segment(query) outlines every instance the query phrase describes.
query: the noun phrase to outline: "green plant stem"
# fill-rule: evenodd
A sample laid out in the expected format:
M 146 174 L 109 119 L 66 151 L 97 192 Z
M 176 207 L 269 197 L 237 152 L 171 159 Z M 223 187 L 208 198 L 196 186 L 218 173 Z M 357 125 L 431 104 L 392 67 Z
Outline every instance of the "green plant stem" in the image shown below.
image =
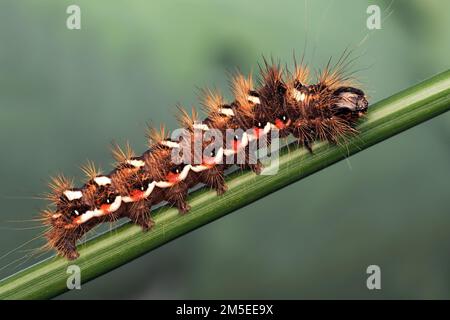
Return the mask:
M 314 154 L 310 155 L 306 150 L 292 145 L 280 151 L 279 169 L 276 175 L 257 176 L 250 172 L 242 172 L 231 174 L 227 179 L 229 189 L 225 195 L 218 197 L 214 192 L 207 190 L 199 190 L 191 194 L 189 200 L 193 210 L 181 217 L 175 208 L 162 207 L 153 214 L 156 224 L 152 230 L 145 233 L 137 226 L 127 223 L 110 232 L 105 233 L 81 245 L 79 250 L 82 257 L 72 263 L 60 257 L 53 257 L 42 261 L 5 279 L 0 282 L 0 299 L 44 299 L 54 297 L 68 290 L 66 286 L 68 276 L 66 272 L 68 265 L 77 264 L 81 270 L 81 279 L 84 283 L 120 266 L 176 238 L 253 202 L 269 194 L 343 159 L 420 123 L 432 118 L 450 109 L 450 69 L 421 83 L 372 105 L 366 119 L 359 126 L 360 134 L 346 141 L 345 145 L 331 146 L 327 143 L 321 142 L 314 145 Z

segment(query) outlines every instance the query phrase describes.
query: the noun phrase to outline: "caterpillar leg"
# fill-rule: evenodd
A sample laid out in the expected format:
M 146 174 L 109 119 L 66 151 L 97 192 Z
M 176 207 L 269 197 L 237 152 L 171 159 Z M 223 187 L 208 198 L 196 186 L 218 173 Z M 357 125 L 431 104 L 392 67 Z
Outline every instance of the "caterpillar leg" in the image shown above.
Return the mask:
M 191 208 L 191 206 L 184 200 L 176 200 L 174 204 L 178 209 L 180 214 L 183 215 L 189 212 Z
M 216 191 L 217 195 L 221 195 L 225 193 L 227 190 L 227 188 L 224 177 L 224 172 L 223 168 L 219 169 L 220 168 L 214 168 L 209 171 L 201 176 L 199 180 L 203 183 L 210 188 L 214 189 Z
M 74 260 L 78 258 L 79 254 L 76 248 L 76 240 L 65 240 L 64 243 L 61 243 L 61 247 L 57 249 L 58 253 L 69 260 Z
M 310 154 L 314 154 L 313 151 L 311 141 L 307 140 L 304 140 L 302 143 L 303 146 L 308 150 Z
M 75 236 L 71 236 L 67 234 L 64 230 L 54 230 L 54 232 L 49 232 L 46 236 L 49 241 L 49 245 L 55 249 L 59 255 L 70 260 L 74 260 L 78 258 L 79 254 L 76 247 L 76 243 L 79 237 Z
M 260 162 L 258 159 L 256 164 L 250 164 L 246 165 L 246 167 L 253 171 L 256 175 L 260 175 L 262 171 L 263 166 Z
M 173 194 L 168 197 L 167 202 L 172 205 L 178 208 L 180 214 L 183 215 L 187 213 L 191 208 L 189 204 L 186 201 L 188 190 L 176 190 Z
M 211 183 L 207 184 L 210 188 L 212 188 L 216 191 L 217 195 L 221 195 L 225 193 L 226 192 L 228 188 L 226 184 L 223 176 L 219 176 L 215 179 L 213 179 L 213 181 Z
M 250 164 L 248 163 L 239 165 L 239 167 L 243 170 L 249 169 L 249 170 L 253 171 L 256 175 L 260 175 L 262 171 L 263 167 L 262 162 L 261 164 L 259 160 L 258 159 L 256 164 Z
M 251 153 L 248 148 L 247 148 L 245 152 L 245 163 L 239 166 L 243 169 L 249 169 L 255 173 L 255 174 L 260 175 L 263 168 L 263 166 L 261 162 L 257 159 L 256 155 Z
M 139 201 L 135 203 L 133 203 L 130 207 L 129 211 L 126 215 L 132 222 L 140 226 L 141 226 L 144 231 L 147 231 L 153 227 L 154 223 L 150 213 L 151 211 L 151 204 L 149 204 L 144 201 Z
M 304 147 L 308 150 L 310 154 L 313 154 L 312 144 L 313 140 L 313 133 L 308 127 L 308 125 L 305 120 L 301 120 L 294 124 L 294 126 L 291 132 L 291 133 L 295 139 L 296 137 L 298 145 Z

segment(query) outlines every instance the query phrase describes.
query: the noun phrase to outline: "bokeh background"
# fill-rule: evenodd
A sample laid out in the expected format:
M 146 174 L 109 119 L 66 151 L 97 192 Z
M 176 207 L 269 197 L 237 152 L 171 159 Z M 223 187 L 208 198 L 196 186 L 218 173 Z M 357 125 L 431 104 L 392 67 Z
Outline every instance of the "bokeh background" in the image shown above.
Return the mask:
M 449 68 L 450 44 L 450 2 L 442 0 L 426 1 L 395 0 L 389 8 L 390 1 L 237 1 L 105 1 L 1 0 L 0 10 L 0 256 L 40 233 L 33 222 L 11 222 L 34 218 L 46 202 L 30 198 L 45 192 L 49 175 L 60 172 L 81 179 L 79 165 L 90 159 L 109 169 L 111 161 L 108 148 L 112 140 L 122 143 L 128 139 L 139 153 L 145 149 L 144 131 L 147 121 L 175 128 L 175 104 L 197 105 L 197 87 L 216 86 L 229 97 L 227 73 L 238 67 L 244 72 L 256 70 L 262 54 L 275 57 L 292 67 L 293 51 L 299 56 L 304 52 L 312 68 L 321 68 L 330 56 L 337 57 L 347 48 L 353 49 L 357 58 L 358 77 L 374 102 Z M 450 114 L 446 114 L 386 141 L 164 246 L 61 297 L 65 299 L 131 298 L 146 299 L 171 298 L 449 298 L 450 290 L 450 196 Z M 382 290 L 370 291 L 366 288 L 366 267 L 372 264 L 380 265 L 382 273 Z M 366 27 L 367 6 L 376 3 L 382 8 L 382 30 L 369 31 Z M 74 3 L 81 7 L 82 30 L 66 29 L 66 7 Z M 27 252 L 18 251 L 0 259 L 1 268 Z M 29 263 L 14 265 L 0 271 L 1 278 Z M 31 249 L 40 245 L 39 241 L 22 248 Z

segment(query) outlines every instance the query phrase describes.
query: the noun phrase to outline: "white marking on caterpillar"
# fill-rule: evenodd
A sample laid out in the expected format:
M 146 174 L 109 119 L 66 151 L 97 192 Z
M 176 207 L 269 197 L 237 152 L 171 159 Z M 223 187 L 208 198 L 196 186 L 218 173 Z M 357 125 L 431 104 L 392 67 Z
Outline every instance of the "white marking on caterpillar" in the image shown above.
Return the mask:
M 87 211 L 79 217 L 77 221 L 79 225 L 86 222 L 94 217 L 94 211 Z
M 272 129 L 275 127 L 276 128 L 274 125 L 269 122 L 267 122 L 263 129 L 263 134 L 265 134 L 267 135 L 270 131 Z M 253 133 L 252 133 L 248 135 L 248 139 L 249 141 L 253 141 L 258 139 L 260 138 Z
M 225 155 L 228 156 L 234 154 L 235 154 L 240 150 L 245 148 L 251 140 L 250 141 L 249 136 L 245 131 L 242 136 L 242 138 L 238 148 L 238 150 L 229 149 L 225 149 L 224 152 Z
M 239 149 L 243 149 L 244 148 L 248 145 L 249 141 L 248 135 L 245 131 L 242 136 L 241 142 L 239 146 Z
M 149 183 L 147 187 L 147 188 L 143 194 L 142 198 L 146 199 L 147 198 L 149 197 L 153 190 L 156 185 L 156 182 L 154 181 L 150 183 Z M 124 203 L 127 203 L 134 202 L 133 198 L 129 196 L 125 196 L 121 198 Z
M 232 155 L 236 153 L 237 152 L 232 149 L 225 149 L 224 151 L 224 155 L 227 156 Z
M 67 190 L 62 193 L 67 197 L 67 199 L 70 201 L 76 200 L 82 198 L 83 195 L 81 191 L 77 191 Z
M 163 181 L 156 182 L 156 186 L 160 188 L 167 188 L 172 186 L 178 182 L 183 181 L 187 176 L 189 172 L 192 167 L 191 165 L 185 165 L 183 169 L 179 174 L 177 178 L 177 182 L 173 182 Z
M 180 173 L 178 177 L 178 181 L 182 181 L 186 178 L 188 174 L 190 169 L 191 169 L 191 165 L 186 165 L 183 169 L 181 173 Z
M 218 151 L 214 159 L 214 161 L 216 164 L 220 164 L 223 160 L 224 149 L 221 147 Z
M 253 103 L 256 104 L 260 104 L 260 99 L 259 97 L 251 96 L 249 95 L 247 98 L 248 101 Z
M 195 166 L 192 166 L 191 170 L 197 173 L 200 172 L 210 169 L 210 167 L 205 165 L 199 165 Z
M 106 212 L 106 214 L 114 212 L 118 210 L 120 206 L 122 201 L 122 197 L 117 195 L 114 201 L 110 206 L 108 210 L 108 212 Z
M 144 193 L 144 198 L 148 198 L 154 189 L 155 185 L 156 187 L 156 182 L 154 181 L 149 184 L 147 189 Z
M 174 185 L 175 184 L 170 182 L 164 181 L 158 181 L 160 182 L 156 182 L 156 186 L 159 188 L 166 188 L 170 187 Z
M 264 134 L 268 134 L 274 125 L 272 123 L 268 122 L 267 122 L 263 130 Z
M 206 124 L 196 123 L 193 125 L 194 130 L 195 129 L 200 129 L 198 130 L 208 131 L 209 129 L 209 128 Z
M 103 176 L 98 177 L 94 178 L 95 183 L 100 186 L 103 186 L 111 184 L 111 179 L 109 177 Z
M 303 93 L 296 89 L 294 89 L 293 94 L 293 96 L 296 101 L 300 101 L 302 102 L 304 101 L 306 97 L 305 93 Z
M 213 161 L 214 165 L 219 164 L 221 164 L 223 160 L 224 150 L 221 146 L 218 151 Z M 191 170 L 198 173 L 199 172 L 211 169 L 212 164 L 210 165 L 206 165 L 200 164 L 202 165 L 192 166 L 191 165 Z
M 109 207 L 107 211 L 102 210 L 104 209 L 99 209 L 91 210 L 87 211 L 78 218 L 77 222 L 80 224 L 84 223 L 91 219 L 95 217 L 99 217 L 112 213 L 116 211 L 120 208 L 122 200 L 122 196 L 117 196 L 114 201 Z
M 126 163 L 131 165 L 135 167 L 135 168 L 139 168 L 144 166 L 145 164 L 146 163 L 142 160 L 133 159 L 131 160 L 126 160 Z
M 162 141 L 161 144 L 170 148 L 180 148 L 180 147 L 179 143 L 173 142 L 174 141 L 170 141 L 166 140 L 168 141 Z
M 221 108 L 219 111 L 221 114 L 226 115 L 231 117 L 235 115 L 233 110 L 230 108 Z
M 258 138 L 255 134 L 251 133 L 248 137 L 250 142 L 258 139 Z

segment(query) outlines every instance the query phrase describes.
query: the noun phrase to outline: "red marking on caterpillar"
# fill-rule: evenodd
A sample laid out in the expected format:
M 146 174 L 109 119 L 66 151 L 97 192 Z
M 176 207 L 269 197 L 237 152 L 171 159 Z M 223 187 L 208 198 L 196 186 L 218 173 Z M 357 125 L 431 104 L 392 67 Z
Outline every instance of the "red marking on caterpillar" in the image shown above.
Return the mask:
M 177 173 L 169 172 L 167 176 L 167 180 L 169 183 L 173 183 L 174 184 L 178 182 L 179 176 L 181 174 Z
M 132 190 L 130 193 L 131 199 L 132 201 L 130 202 L 135 202 L 143 199 L 144 197 L 144 191 L 140 190 Z
M 149 149 L 140 156 L 136 156 L 128 145 L 123 149 L 116 145 L 112 149 L 116 162 L 115 167 L 108 175 L 100 174 L 91 162 L 83 168 L 88 180 L 82 187 L 75 188 L 72 181 L 61 176 L 53 179 L 48 197 L 52 206 L 43 212 L 44 224 L 50 228 L 45 234 L 49 248 L 54 248 L 61 255 L 69 259 L 75 259 L 79 255 L 76 248 L 77 241 L 96 225 L 126 217 L 146 230 L 150 229 L 154 223 L 150 215 L 152 206 L 164 201 L 178 208 L 181 214 L 187 213 L 190 208 L 186 201 L 189 189 L 201 183 L 221 194 L 227 189 L 224 179 L 224 171 L 232 165 L 225 161 L 230 157 L 234 159 L 243 151 L 245 156 L 243 163 L 239 163 L 239 167 L 250 169 L 259 174 L 262 165 L 249 151 L 253 142 L 260 140 L 276 129 L 280 137 L 291 135 L 312 152 L 311 145 L 315 140 L 324 140 L 335 143 L 347 135 L 356 133 L 355 122 L 367 112 L 368 103 L 364 92 L 345 79 L 343 68 L 345 59 L 340 59 L 334 68 L 327 67 L 320 73 L 316 82 L 310 84 L 308 68 L 295 65 L 293 72 L 287 72 L 278 65 L 264 62 L 258 87 L 254 87 L 252 77 L 238 74 L 232 79 L 234 101 L 227 104 L 219 93 L 204 89 L 202 104 L 207 115 L 203 121 L 199 121 L 195 109 L 190 115 L 180 106 L 177 116 L 179 122 L 187 132 L 187 137 L 179 141 L 170 140 L 163 126 L 158 130 L 150 128 L 147 135 L 149 139 Z M 200 145 L 201 151 L 199 161 L 181 162 L 174 161 L 173 151 L 186 151 L 189 159 L 196 159 L 195 145 Z M 209 150 L 210 140 L 204 138 L 215 130 L 222 134 L 213 142 L 222 142 L 221 148 Z M 240 129 L 240 133 L 235 133 L 230 142 L 226 139 L 228 131 Z M 191 146 L 186 150 L 183 146 Z

